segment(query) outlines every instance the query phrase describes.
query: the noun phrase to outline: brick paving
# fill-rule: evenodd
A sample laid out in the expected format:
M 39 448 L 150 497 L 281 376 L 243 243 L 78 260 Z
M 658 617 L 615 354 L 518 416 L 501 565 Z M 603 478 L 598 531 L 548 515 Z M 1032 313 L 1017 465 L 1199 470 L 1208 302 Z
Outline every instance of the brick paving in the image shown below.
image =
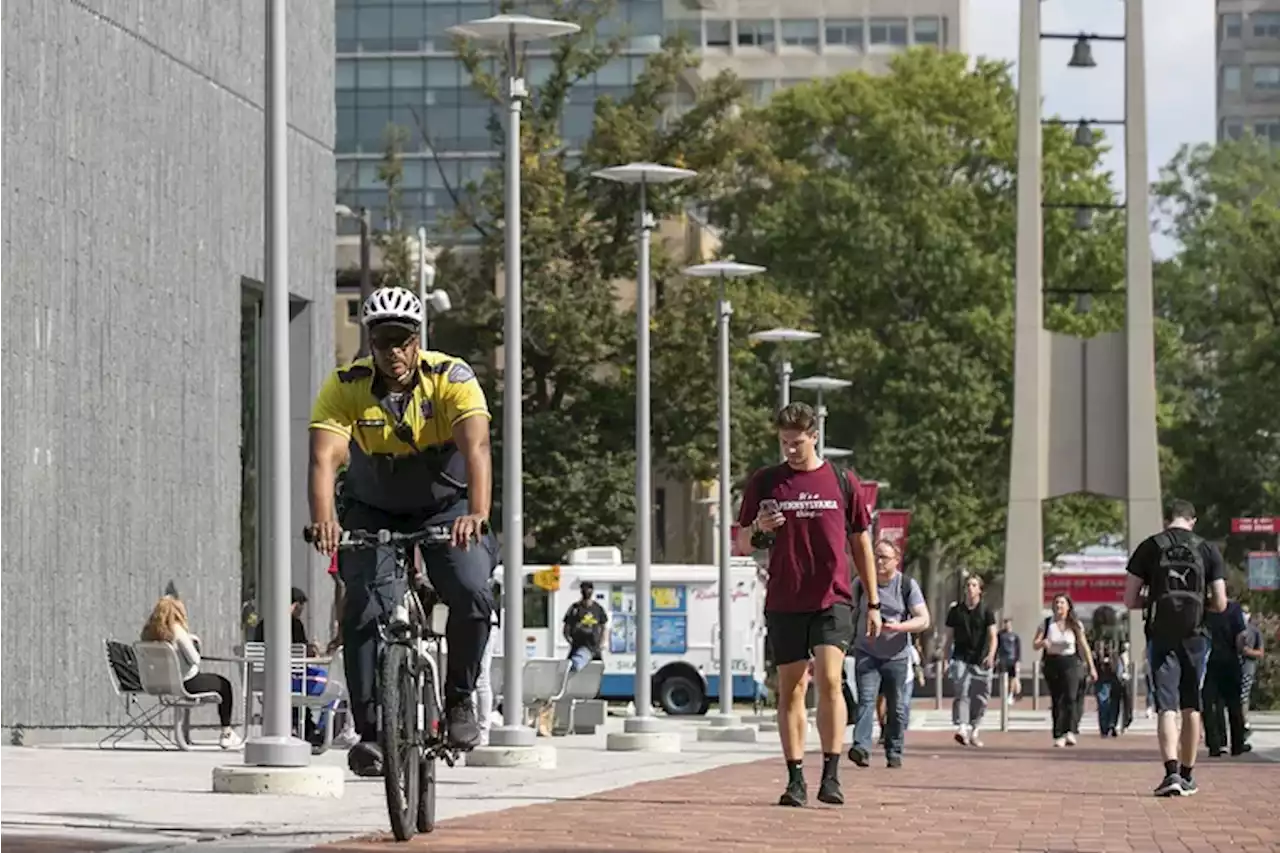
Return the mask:
M 860 770 L 846 761 L 841 765 L 847 806 L 790 809 L 774 806 L 786 772 L 779 759 L 722 768 L 668 780 L 640 784 L 581 799 L 560 801 L 441 822 L 434 833 L 401 846 L 387 836 L 352 840 L 318 848 L 326 853 L 359 853 L 415 848 L 473 853 L 567 853 L 571 851 L 616 851 L 620 853 L 686 853 L 692 849 L 728 853 L 755 853 L 767 847 L 816 853 L 848 853 L 868 844 L 909 853 L 1000 851 L 1033 853 L 1280 853 L 1280 767 L 1252 756 L 1233 759 L 1202 759 L 1196 773 L 1202 792 L 1193 798 L 1157 799 L 1149 794 L 1160 774 L 1153 737 L 1133 735 L 1106 741 L 1086 736 L 1075 749 L 1052 749 L 1045 733 L 987 733 L 985 750 L 962 749 L 943 732 L 912 732 L 905 767 L 891 770 L 881 764 Z M 816 791 L 818 756 L 806 759 L 811 797 Z

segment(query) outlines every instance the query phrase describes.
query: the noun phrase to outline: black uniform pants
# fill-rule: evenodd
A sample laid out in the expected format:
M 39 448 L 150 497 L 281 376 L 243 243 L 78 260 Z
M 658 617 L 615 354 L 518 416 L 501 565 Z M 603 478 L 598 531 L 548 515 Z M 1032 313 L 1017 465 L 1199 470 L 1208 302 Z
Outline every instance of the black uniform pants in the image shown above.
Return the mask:
M 426 575 L 449 612 L 446 633 L 448 652 L 443 689 L 446 709 L 469 699 L 475 690 L 494 606 L 490 579 L 498 560 L 498 545 L 491 533 L 465 550 L 447 545 L 420 544 Z M 354 726 L 362 740 L 375 741 L 377 734 L 377 700 L 375 686 L 378 657 L 378 623 L 404 598 L 408 578 L 396 578 L 394 549 L 389 546 L 340 552 L 339 573 L 346 588 L 342 629 L 346 678 Z M 392 514 L 363 504 L 351 504 L 341 521 L 345 529 L 388 530 L 405 533 L 447 523 L 466 513 L 466 502 L 461 502 L 449 510 L 431 515 Z
M 1238 659 L 1233 655 L 1220 656 L 1215 653 L 1209 658 L 1203 690 L 1205 743 L 1210 750 L 1215 752 L 1227 749 L 1229 733 L 1231 751 L 1238 754 L 1244 746 L 1244 715 L 1241 691 L 1242 672 Z

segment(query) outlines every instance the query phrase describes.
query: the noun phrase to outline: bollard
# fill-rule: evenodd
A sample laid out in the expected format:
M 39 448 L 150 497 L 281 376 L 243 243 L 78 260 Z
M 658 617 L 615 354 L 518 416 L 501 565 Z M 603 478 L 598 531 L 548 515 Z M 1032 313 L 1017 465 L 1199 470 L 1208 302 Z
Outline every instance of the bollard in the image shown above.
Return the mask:
M 1032 676 L 1033 687 L 1032 702 L 1032 710 L 1039 711 L 1040 697 L 1040 661 L 1033 661 Z
M 1009 719 L 1010 715 L 1008 698 L 1009 690 L 1009 675 L 1007 671 L 1002 671 L 1000 677 L 1000 684 L 999 697 L 1001 709 L 1000 722 L 1000 729 L 1003 733 L 1009 731 Z
M 942 710 L 943 706 L 943 687 L 944 665 L 942 660 L 937 660 L 935 670 L 935 710 Z

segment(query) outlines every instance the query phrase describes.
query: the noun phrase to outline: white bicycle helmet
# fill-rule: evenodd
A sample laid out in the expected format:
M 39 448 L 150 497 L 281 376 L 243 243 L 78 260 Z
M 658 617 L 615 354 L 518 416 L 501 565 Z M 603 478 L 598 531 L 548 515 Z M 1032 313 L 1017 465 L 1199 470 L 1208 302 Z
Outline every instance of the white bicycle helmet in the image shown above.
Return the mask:
M 424 319 L 424 312 L 422 302 L 416 294 L 409 290 L 398 287 L 384 287 L 376 290 L 365 300 L 362 311 L 362 322 L 365 327 L 370 327 L 376 324 L 388 322 L 417 326 L 421 325 Z

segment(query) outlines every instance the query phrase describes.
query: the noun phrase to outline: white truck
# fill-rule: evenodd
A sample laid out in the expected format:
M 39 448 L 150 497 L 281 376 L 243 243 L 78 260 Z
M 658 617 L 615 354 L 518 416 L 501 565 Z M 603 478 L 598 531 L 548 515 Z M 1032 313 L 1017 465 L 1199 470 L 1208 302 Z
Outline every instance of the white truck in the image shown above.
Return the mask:
M 605 668 L 600 698 L 624 701 L 634 698 L 635 658 L 635 565 L 622 563 L 618 547 L 593 547 L 575 550 L 560 566 L 525 566 L 523 651 L 526 657 L 567 657 L 570 650 L 563 633 L 563 619 L 570 605 L 581 597 L 579 586 L 585 580 L 594 585 L 594 598 L 608 614 L 607 642 L 602 652 Z M 720 636 L 718 567 L 713 565 L 653 564 L 652 573 L 651 659 L 654 701 L 669 715 L 704 715 L 719 696 Z M 731 560 L 732 594 L 732 686 L 735 701 L 756 701 L 764 696 L 765 663 L 764 585 L 759 579 L 755 560 L 736 556 Z M 494 654 L 503 654 L 500 631 L 495 637 Z M 503 568 L 499 566 L 493 575 L 500 591 Z M 555 589 L 550 592 L 534 583 L 535 576 Z M 558 583 L 547 583 L 558 567 Z

